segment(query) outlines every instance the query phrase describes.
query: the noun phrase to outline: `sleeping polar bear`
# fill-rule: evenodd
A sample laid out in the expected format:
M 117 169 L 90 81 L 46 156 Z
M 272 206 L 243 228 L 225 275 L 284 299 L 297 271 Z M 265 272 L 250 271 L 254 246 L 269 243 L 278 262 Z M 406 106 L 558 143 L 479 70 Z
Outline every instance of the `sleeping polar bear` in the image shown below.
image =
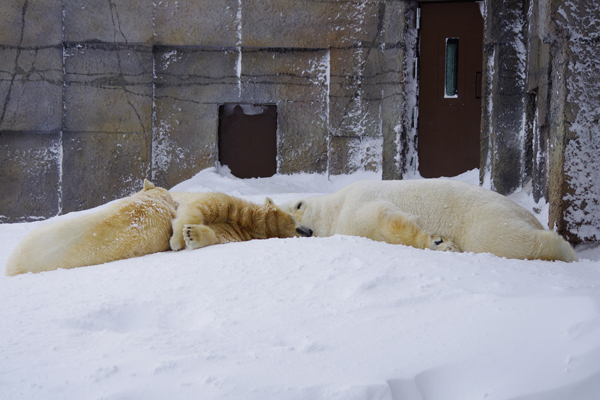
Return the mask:
M 169 239 L 171 235 L 171 221 L 174 217 L 177 205 L 167 190 L 154 186 L 149 180 L 144 180 L 143 189 L 133 195 L 109 204 L 97 211 L 52 223 L 45 224 L 27 234 L 16 247 L 7 262 L 6 275 L 11 276 L 29 272 L 36 273 L 40 272 L 94 265 L 169 250 Z
M 299 236 L 309 237 L 313 234 L 312 230 L 298 223 L 290 213 L 282 211 L 270 198 L 266 198 L 264 206 L 218 192 L 199 193 L 179 192 L 171 192 L 171 196 L 178 204 L 176 216 L 172 222 L 172 236 L 170 240 L 170 246 L 173 251 L 188 249 L 196 249 L 211 245 L 245 241 L 253 239 L 284 238 Z
M 478 186 L 456 181 L 437 179 L 408 181 L 357 181 L 332 194 L 284 203 L 281 208 L 291 213 L 301 223 L 314 230 L 315 236 L 330 236 L 336 234 L 360 236 L 395 244 L 402 244 L 420 248 L 481 253 L 488 252 L 500 257 L 523 259 L 561 260 L 569 262 L 578 260 L 572 247 L 555 232 L 545 230 L 533 214 L 504 196 Z

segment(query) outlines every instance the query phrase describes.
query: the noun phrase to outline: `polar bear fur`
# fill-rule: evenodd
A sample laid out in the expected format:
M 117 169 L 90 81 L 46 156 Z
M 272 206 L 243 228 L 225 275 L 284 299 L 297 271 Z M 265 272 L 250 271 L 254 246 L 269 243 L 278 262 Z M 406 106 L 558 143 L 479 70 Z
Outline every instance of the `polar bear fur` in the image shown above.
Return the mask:
M 477 253 L 491 253 L 500 257 L 523 259 L 561 260 L 569 262 L 578 260 L 571 246 L 555 232 L 545 230 L 533 214 L 506 197 L 478 186 L 456 181 L 437 179 L 409 181 L 361 181 L 353 183 L 332 194 L 288 202 L 281 205 L 282 209 L 292 213 L 297 220 L 313 230 L 316 236 L 330 236 L 336 234 L 361 236 L 384 242 L 402 244 L 420 248 L 444 250 L 458 250 Z
M 253 239 L 282 238 L 297 236 L 312 236 L 312 231 L 298 223 L 291 214 L 283 211 L 273 203 L 271 199 L 267 198 L 264 205 L 256 204 L 218 192 L 201 193 L 174 192 L 170 193 L 179 205 L 176 218 L 172 221 L 173 235 L 170 241 L 171 250 L 180 250 L 184 248 L 195 249 L 216 244 L 244 241 Z
M 101 264 L 106 262 L 135 257 L 162 251 L 169 250 L 169 239 L 171 235 L 171 220 L 175 217 L 176 205 L 167 190 L 156 187 L 145 179 L 142 191 L 110 204 L 98 211 L 42 226 L 28 233 L 19 243 L 8 260 L 6 274 L 10 276 L 30 272 L 36 273 L 64 268 L 71 268 Z

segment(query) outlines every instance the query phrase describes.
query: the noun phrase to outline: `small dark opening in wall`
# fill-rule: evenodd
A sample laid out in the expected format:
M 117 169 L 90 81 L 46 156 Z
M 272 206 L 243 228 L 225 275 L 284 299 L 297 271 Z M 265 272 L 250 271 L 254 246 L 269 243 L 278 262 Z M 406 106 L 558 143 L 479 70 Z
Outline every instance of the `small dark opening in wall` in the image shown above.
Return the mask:
M 218 142 L 219 160 L 220 164 L 228 166 L 234 176 L 241 178 L 270 177 L 276 173 L 277 165 L 276 161 L 277 151 L 277 105 L 225 104 L 219 107 L 219 119 Z

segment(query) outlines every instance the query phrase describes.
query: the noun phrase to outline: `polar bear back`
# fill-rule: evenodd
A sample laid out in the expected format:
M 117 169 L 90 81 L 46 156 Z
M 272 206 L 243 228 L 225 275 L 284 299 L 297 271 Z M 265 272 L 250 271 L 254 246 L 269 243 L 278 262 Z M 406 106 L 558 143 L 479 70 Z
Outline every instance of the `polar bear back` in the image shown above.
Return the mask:
M 345 209 L 351 210 L 369 201 L 382 200 L 390 201 L 404 211 L 422 217 L 422 223 L 427 224 L 431 221 L 439 222 L 446 219 L 446 224 L 468 223 L 470 218 L 480 218 L 483 212 L 487 217 L 493 217 L 497 215 L 502 219 L 514 217 L 518 219 L 522 219 L 533 228 L 544 229 L 538 220 L 528 211 L 511 200 L 495 192 L 471 184 L 455 181 L 438 179 L 428 180 L 398 181 L 358 181 L 347 186 L 331 196 L 342 196 L 347 199 L 344 205 Z
M 62 268 L 66 269 L 102 263 L 144 255 L 169 249 L 168 241 L 171 233 L 171 221 L 175 212 L 175 204 L 166 190 L 153 187 L 112 203 L 97 211 L 57 222 L 50 222 L 28 233 L 15 248 L 7 263 L 6 274 L 10 276 L 28 272 L 34 273 Z

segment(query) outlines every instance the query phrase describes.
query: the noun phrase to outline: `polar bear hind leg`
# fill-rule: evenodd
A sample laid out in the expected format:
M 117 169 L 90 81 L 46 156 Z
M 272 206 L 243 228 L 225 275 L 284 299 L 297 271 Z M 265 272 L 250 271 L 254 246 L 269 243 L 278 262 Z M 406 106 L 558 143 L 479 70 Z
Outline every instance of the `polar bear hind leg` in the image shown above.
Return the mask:
M 537 250 L 536 258 L 552 261 L 559 260 L 569 262 L 577 261 L 578 259 L 575 252 L 569 243 L 553 231 L 540 230 L 535 233 L 535 247 Z
M 219 243 L 215 233 L 211 228 L 205 225 L 199 224 L 195 224 L 191 225 L 184 225 L 183 232 L 183 237 L 187 248 L 192 249 L 196 249 Z

